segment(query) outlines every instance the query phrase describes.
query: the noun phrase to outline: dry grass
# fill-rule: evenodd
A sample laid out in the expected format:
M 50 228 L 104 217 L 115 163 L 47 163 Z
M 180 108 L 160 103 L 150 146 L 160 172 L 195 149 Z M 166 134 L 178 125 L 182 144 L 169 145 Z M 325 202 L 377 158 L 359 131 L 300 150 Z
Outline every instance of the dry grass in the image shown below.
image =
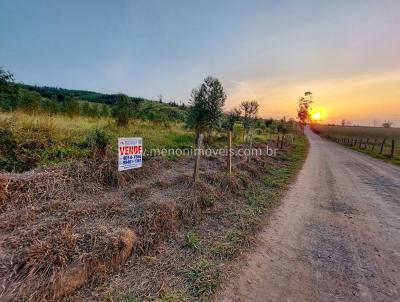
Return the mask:
M 312 125 L 313 131 L 329 139 L 340 142 L 352 148 L 377 158 L 397 164 L 400 164 L 400 128 L 389 128 L 367 127 L 332 126 L 318 125 Z M 391 156 L 392 150 L 392 144 L 394 140 L 393 156 Z
M 331 126 L 315 124 L 314 123 L 313 128 L 327 135 L 337 136 L 341 136 L 371 138 L 380 138 L 378 139 L 384 138 L 391 139 L 400 140 L 400 128 L 385 128 L 377 127 L 355 126 Z
M 129 293 L 143 300 L 173 296 L 175 292 L 202 297 L 213 292 L 214 286 L 192 290 L 186 287 L 188 275 L 179 273 L 181 269 L 200 269 L 205 267 L 197 265 L 200 255 L 210 255 L 210 244 L 206 252 L 202 248 L 245 219 L 235 216 L 248 202 L 244 192 L 261 182 L 266 166 L 284 166 L 286 162 L 276 159 L 255 157 L 251 163 L 246 163 L 246 158 L 234 157 L 234 174 L 229 176 L 222 172 L 226 166 L 225 160 L 211 158 L 202 160 L 200 180 L 193 185 L 190 177 L 194 164 L 190 158 L 181 158 L 173 163 L 165 159 L 157 158 L 147 161 L 142 169 L 116 174 L 115 169 L 115 159 L 105 158 L 101 161 L 89 159 L 19 174 L 0 174 L 0 196 L 1 200 L 0 225 L 0 301 L 39 299 L 57 300 L 61 299 L 78 301 L 110 297 L 109 300 L 119 300 L 120 294 Z M 186 249 L 186 227 L 196 227 L 201 238 L 195 251 Z M 213 270 L 204 272 L 205 278 L 217 276 Z M 117 275 L 111 273 L 121 265 L 124 271 Z M 203 282 L 202 271 L 195 271 Z M 205 202 L 205 198 L 211 198 L 212 202 Z M 211 285 L 218 280 L 210 280 Z

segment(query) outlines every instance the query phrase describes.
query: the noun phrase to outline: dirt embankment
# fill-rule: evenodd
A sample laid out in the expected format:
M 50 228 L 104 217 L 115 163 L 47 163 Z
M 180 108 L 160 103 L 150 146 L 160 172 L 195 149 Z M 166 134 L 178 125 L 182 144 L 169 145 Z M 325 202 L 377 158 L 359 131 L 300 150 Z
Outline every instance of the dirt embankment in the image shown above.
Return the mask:
M 0 301 L 25 300 L 58 300 L 63 297 L 68 300 L 97 299 L 108 294 L 112 288 L 122 292 L 133 291 L 137 297 L 146 298 L 156 297 L 167 291 L 186 290 L 182 275 L 170 272 L 173 265 L 178 270 L 180 266 L 190 267 L 193 257 L 185 252 L 182 246 L 173 246 L 175 250 L 165 251 L 171 238 L 184 238 L 186 230 L 198 224 L 203 240 L 212 240 L 212 236 L 223 236 L 225 231 L 237 223 L 231 212 L 242 207 L 247 202 L 241 193 L 259 180 L 265 171 L 265 167 L 285 165 L 281 160 L 264 156 L 254 158 L 250 164 L 242 157 L 234 158 L 235 175 L 230 176 L 225 173 L 226 163 L 224 158 L 209 157 L 202 161 L 200 181 L 194 184 L 191 179 L 193 160 L 189 158 L 181 158 L 176 161 L 168 161 L 160 158 L 147 161 L 142 169 L 118 174 L 115 170 L 115 162 L 109 159 L 98 162 L 90 160 L 19 174 L 0 174 Z M 114 274 L 124 264 L 123 274 Z M 163 258 L 162 253 L 169 253 L 169 258 Z M 170 256 L 187 258 L 174 259 Z

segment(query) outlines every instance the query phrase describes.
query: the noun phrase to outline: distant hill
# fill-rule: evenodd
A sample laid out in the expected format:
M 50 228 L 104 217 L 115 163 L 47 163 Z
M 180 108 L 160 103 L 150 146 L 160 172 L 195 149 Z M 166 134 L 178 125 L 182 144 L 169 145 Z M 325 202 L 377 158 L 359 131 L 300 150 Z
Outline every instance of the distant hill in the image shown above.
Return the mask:
M 100 103 L 111 105 L 114 104 L 117 98 L 117 94 L 106 94 L 97 92 L 81 90 L 77 90 L 61 88 L 55 87 L 41 86 L 22 84 L 18 84 L 19 87 L 32 91 L 35 91 L 39 93 L 44 97 L 50 98 L 55 95 L 61 102 L 67 97 L 76 97 L 82 100 L 86 100 L 91 102 Z M 139 103 L 142 101 L 151 101 L 140 97 L 130 97 L 133 102 Z
M 38 86 L 23 84 L 16 84 L 20 91 L 24 91 L 32 94 L 37 93 L 45 99 L 35 101 L 38 106 L 48 112 L 48 108 L 44 108 L 47 103 L 52 104 L 55 113 L 66 113 L 68 110 L 68 100 L 74 98 L 78 103 L 78 107 L 75 111 L 82 115 L 89 115 L 82 111 L 89 111 L 90 108 L 97 110 L 93 103 L 104 104 L 111 108 L 116 101 L 119 94 L 106 94 L 97 92 L 44 86 Z M 147 99 L 139 97 L 129 97 L 134 104 L 136 104 L 133 116 L 138 118 L 155 121 L 185 121 L 187 112 L 187 108 L 184 104 L 179 105 L 174 102 L 166 103 Z M 3 108 L 7 111 L 14 110 L 21 106 L 21 99 L 10 103 L 10 94 L 4 98 L 2 105 L 2 98 L 0 98 L 0 109 Z M 83 101 L 89 102 L 93 105 L 86 105 L 86 110 L 84 110 L 84 105 Z M 17 98 L 22 98 L 14 91 L 13 95 Z M 31 104 L 33 100 L 27 99 L 27 103 Z M 110 111 L 108 108 L 104 111 Z M 93 112 L 92 115 L 98 115 Z

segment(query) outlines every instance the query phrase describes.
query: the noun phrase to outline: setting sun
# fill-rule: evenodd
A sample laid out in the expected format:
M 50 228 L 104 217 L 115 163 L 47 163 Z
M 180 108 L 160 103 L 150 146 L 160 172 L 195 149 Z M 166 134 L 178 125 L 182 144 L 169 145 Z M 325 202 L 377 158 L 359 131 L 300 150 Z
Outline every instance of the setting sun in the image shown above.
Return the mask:
M 320 112 L 316 112 L 312 114 L 312 119 L 313 121 L 317 121 L 321 119 L 321 114 Z
M 310 111 L 310 117 L 311 121 L 315 122 L 319 122 L 323 120 L 325 121 L 326 120 L 328 116 L 327 111 L 324 107 L 316 106 L 318 107 L 313 107 Z

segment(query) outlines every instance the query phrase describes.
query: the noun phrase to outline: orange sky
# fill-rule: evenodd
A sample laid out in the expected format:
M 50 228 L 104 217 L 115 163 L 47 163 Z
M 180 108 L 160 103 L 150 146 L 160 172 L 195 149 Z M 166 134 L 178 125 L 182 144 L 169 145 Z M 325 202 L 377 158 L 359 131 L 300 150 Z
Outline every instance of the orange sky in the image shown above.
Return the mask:
M 317 80 L 291 83 L 275 81 L 256 80 L 239 82 L 234 85 L 229 96 L 229 107 L 236 107 L 243 99 L 254 99 L 260 102 L 260 116 L 279 118 L 283 116 L 295 117 L 299 97 L 306 91 L 311 90 L 314 95 L 314 107 L 325 109 L 326 115 L 323 122 L 332 123 L 339 123 L 343 119 L 349 119 L 353 124 L 368 125 L 373 125 L 374 118 L 379 124 L 386 120 L 392 120 L 396 126 L 400 127 L 400 72 L 385 72 L 337 79 Z

